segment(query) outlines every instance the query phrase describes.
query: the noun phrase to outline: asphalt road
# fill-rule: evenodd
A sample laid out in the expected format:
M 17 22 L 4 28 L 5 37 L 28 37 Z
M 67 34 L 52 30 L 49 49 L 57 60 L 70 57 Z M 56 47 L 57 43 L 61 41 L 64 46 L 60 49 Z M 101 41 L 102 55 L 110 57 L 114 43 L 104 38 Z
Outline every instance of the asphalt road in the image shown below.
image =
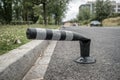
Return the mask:
M 103 27 L 95 28 L 97 27 L 89 28 L 71 27 L 67 28 L 64 29 L 69 30 L 73 31 L 78 32 L 82 35 L 87 36 L 85 37 L 91 38 L 92 42 L 91 43 L 91 48 L 90 55 L 96 59 L 97 60 L 96 63 L 92 64 L 79 64 L 74 62 L 73 60 L 80 56 L 80 51 L 79 42 L 71 41 L 59 41 L 56 46 L 55 50 L 53 54 L 50 62 L 48 68 L 44 77 L 45 80 L 120 80 L 120 28 L 101 28 Z

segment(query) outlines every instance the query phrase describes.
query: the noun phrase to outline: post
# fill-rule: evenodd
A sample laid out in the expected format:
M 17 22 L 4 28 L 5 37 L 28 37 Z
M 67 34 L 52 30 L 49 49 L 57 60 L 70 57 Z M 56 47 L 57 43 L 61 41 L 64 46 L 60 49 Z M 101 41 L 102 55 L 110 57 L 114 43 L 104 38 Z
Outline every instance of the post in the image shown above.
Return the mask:
M 86 64 L 95 63 L 96 61 L 94 58 L 90 57 L 90 44 L 91 40 L 85 42 L 83 41 L 79 41 L 80 45 L 80 54 L 81 52 L 80 57 L 78 57 L 75 61 L 75 62 L 80 63 Z
M 75 60 L 75 62 L 83 64 L 86 64 L 95 63 L 96 61 L 94 58 L 90 57 L 90 44 L 91 40 L 82 36 L 78 33 L 70 31 L 60 30 L 54 30 L 48 29 L 34 28 L 28 28 L 26 34 L 28 39 L 32 39 L 43 40 L 55 40 L 70 41 L 79 41 L 80 45 L 80 57 Z

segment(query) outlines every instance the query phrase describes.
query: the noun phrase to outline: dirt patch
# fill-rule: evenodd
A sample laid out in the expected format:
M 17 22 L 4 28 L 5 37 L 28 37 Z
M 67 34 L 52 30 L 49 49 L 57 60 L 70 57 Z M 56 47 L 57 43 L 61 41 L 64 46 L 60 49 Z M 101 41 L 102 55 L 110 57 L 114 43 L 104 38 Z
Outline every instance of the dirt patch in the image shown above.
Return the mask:
M 104 26 L 119 26 L 120 24 L 120 17 L 115 17 L 117 18 L 112 18 L 104 19 L 102 23 Z

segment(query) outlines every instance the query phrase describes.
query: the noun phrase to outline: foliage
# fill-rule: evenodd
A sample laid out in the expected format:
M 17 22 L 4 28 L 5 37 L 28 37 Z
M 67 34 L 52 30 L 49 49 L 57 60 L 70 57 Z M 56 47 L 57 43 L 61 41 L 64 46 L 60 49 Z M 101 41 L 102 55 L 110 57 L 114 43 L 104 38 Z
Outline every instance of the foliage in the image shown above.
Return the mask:
M 77 21 L 75 21 L 80 23 L 78 24 L 84 25 L 88 24 L 94 16 L 94 14 L 91 14 L 90 10 L 90 6 L 88 5 L 82 5 L 81 7 L 80 5 L 80 9 L 79 12 L 77 16 Z
M 13 5 L 14 3 L 13 7 L 13 11 L 12 9 L 13 15 L 13 21 L 17 21 L 16 20 L 18 21 L 22 19 L 22 0 L 13 0 Z
M 109 18 L 114 17 L 120 17 L 120 13 L 114 13 L 110 14 Z
M 53 16 L 55 20 L 55 24 L 59 24 L 61 21 L 67 8 L 67 5 L 70 0 L 50 0 L 49 4 L 48 2 L 48 7 L 47 7 L 49 11 L 48 12 L 49 17 L 51 15 L 55 15 Z M 51 7 L 51 5 L 52 5 L 52 6 Z
M 28 42 L 29 41 L 31 41 L 27 39 L 25 33 L 26 35 L 26 29 L 29 27 L 35 27 L 33 28 L 37 27 L 46 28 L 50 28 L 54 29 L 59 27 L 60 26 L 50 25 L 46 26 L 40 25 L 35 24 L 37 25 L 20 25 L 16 26 L 18 25 L 14 26 L 7 25 L 3 26 L 0 26 L 0 54 L 3 54 L 11 50 L 17 48 L 15 47 L 19 47 L 19 46 L 24 44 Z M 19 44 L 15 44 L 15 40 L 17 40 L 18 39 L 23 43 Z
M 44 24 L 50 23 L 52 23 L 48 21 L 52 20 L 53 22 L 55 19 L 55 23 L 58 24 L 61 20 L 62 19 L 67 8 L 67 5 L 70 0 L 0 0 L 0 23 L 3 23 L 7 24 L 5 23 L 9 24 L 12 21 L 33 21 L 35 23 L 39 18 L 40 17 L 42 16 L 42 20 L 44 20 Z
M 79 21 L 82 20 L 87 20 L 91 18 L 90 10 L 88 6 L 81 6 L 79 13 L 77 16 L 77 17 Z
M 90 7 L 86 5 L 82 5 L 80 8 L 79 14 L 77 16 L 78 21 L 82 23 L 80 24 L 84 24 L 85 23 L 86 24 L 93 20 L 97 20 L 102 21 L 102 20 L 111 16 L 115 16 L 112 14 L 112 9 L 113 9 L 111 5 L 110 0 L 96 0 L 94 8 L 95 8 L 95 10 L 91 15 L 90 11 Z
M 12 0 L 1 0 L 0 3 L 0 18 L 4 21 L 2 22 L 10 23 L 10 22 L 12 19 Z
M 96 6 L 94 7 L 96 7 L 95 11 L 96 11 L 95 15 L 95 19 L 99 20 L 100 21 L 101 21 L 109 16 L 112 12 L 112 7 L 110 1 L 111 0 L 104 0 L 106 1 L 102 0 L 96 0 Z

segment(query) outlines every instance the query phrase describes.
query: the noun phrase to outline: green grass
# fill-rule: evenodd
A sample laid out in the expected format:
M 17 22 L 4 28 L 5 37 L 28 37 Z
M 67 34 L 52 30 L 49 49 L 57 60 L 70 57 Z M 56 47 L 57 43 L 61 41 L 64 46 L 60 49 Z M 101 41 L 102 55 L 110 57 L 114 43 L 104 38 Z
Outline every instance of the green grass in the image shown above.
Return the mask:
M 26 37 L 26 30 L 28 27 L 39 28 L 45 28 L 54 29 L 59 27 L 60 26 L 50 25 L 46 26 L 35 24 L 33 25 L 0 25 L 0 55 L 1 55 L 8 52 L 9 51 L 18 47 L 30 41 L 30 39 L 29 41 Z M 22 42 L 19 44 L 15 44 L 15 40 L 18 39 Z

